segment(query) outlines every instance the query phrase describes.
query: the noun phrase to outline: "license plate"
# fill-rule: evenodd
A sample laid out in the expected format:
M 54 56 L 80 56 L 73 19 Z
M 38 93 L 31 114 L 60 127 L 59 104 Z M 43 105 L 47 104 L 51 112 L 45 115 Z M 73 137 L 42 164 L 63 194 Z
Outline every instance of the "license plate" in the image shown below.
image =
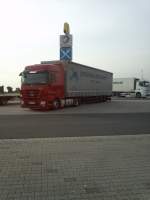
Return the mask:
M 28 104 L 33 105 L 36 103 L 32 101 L 31 101 L 29 102 L 28 103 Z

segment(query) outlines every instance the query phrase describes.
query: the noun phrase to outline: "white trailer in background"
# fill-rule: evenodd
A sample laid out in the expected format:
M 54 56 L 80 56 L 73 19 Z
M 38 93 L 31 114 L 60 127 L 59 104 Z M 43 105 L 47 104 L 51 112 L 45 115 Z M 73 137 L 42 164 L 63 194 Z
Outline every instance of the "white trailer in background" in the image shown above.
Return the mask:
M 138 98 L 145 97 L 149 96 L 150 94 L 150 82 L 145 80 L 141 80 L 137 78 L 114 78 L 113 81 L 113 95 L 116 96 L 126 96 L 128 95 L 133 96 Z

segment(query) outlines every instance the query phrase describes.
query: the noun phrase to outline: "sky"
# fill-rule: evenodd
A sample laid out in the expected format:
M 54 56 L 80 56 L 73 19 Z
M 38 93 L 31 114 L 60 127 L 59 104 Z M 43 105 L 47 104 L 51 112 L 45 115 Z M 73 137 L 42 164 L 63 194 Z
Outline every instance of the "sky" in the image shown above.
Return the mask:
M 75 0 L 77 1 L 69 0 L 0 0 L 0 85 L 8 86 L 12 86 L 13 88 L 20 87 L 20 80 L 19 73 L 23 71 L 24 67 L 28 65 L 41 63 L 39 61 L 54 60 L 59 60 L 59 35 L 63 33 L 63 26 L 64 22 L 69 22 L 71 33 L 73 36 L 73 61 L 79 63 L 109 71 L 113 73 L 114 77 L 143 77 L 148 80 L 150 80 L 150 25 L 149 21 L 150 17 L 150 0 Z

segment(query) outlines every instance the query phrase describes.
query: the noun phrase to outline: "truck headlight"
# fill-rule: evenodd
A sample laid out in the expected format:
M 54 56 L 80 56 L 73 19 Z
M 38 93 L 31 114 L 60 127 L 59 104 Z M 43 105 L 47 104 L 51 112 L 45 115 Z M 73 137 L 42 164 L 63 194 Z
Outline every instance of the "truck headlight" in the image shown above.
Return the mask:
M 20 101 L 21 105 L 24 105 L 24 101 L 22 100 Z
M 46 105 L 46 101 L 42 101 L 41 100 L 40 105 L 44 107 Z

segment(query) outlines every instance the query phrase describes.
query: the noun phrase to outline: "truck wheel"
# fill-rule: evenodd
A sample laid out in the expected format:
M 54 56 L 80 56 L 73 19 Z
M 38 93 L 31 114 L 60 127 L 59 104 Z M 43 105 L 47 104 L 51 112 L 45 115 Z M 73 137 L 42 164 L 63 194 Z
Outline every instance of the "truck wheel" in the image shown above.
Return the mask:
M 53 109 L 56 110 L 60 108 L 60 101 L 57 99 L 53 101 Z
M 8 101 L 9 100 L 5 100 L 3 103 L 3 105 L 7 105 Z
M 139 98 L 141 98 L 141 93 L 139 91 L 137 94 L 136 92 L 136 97 Z

